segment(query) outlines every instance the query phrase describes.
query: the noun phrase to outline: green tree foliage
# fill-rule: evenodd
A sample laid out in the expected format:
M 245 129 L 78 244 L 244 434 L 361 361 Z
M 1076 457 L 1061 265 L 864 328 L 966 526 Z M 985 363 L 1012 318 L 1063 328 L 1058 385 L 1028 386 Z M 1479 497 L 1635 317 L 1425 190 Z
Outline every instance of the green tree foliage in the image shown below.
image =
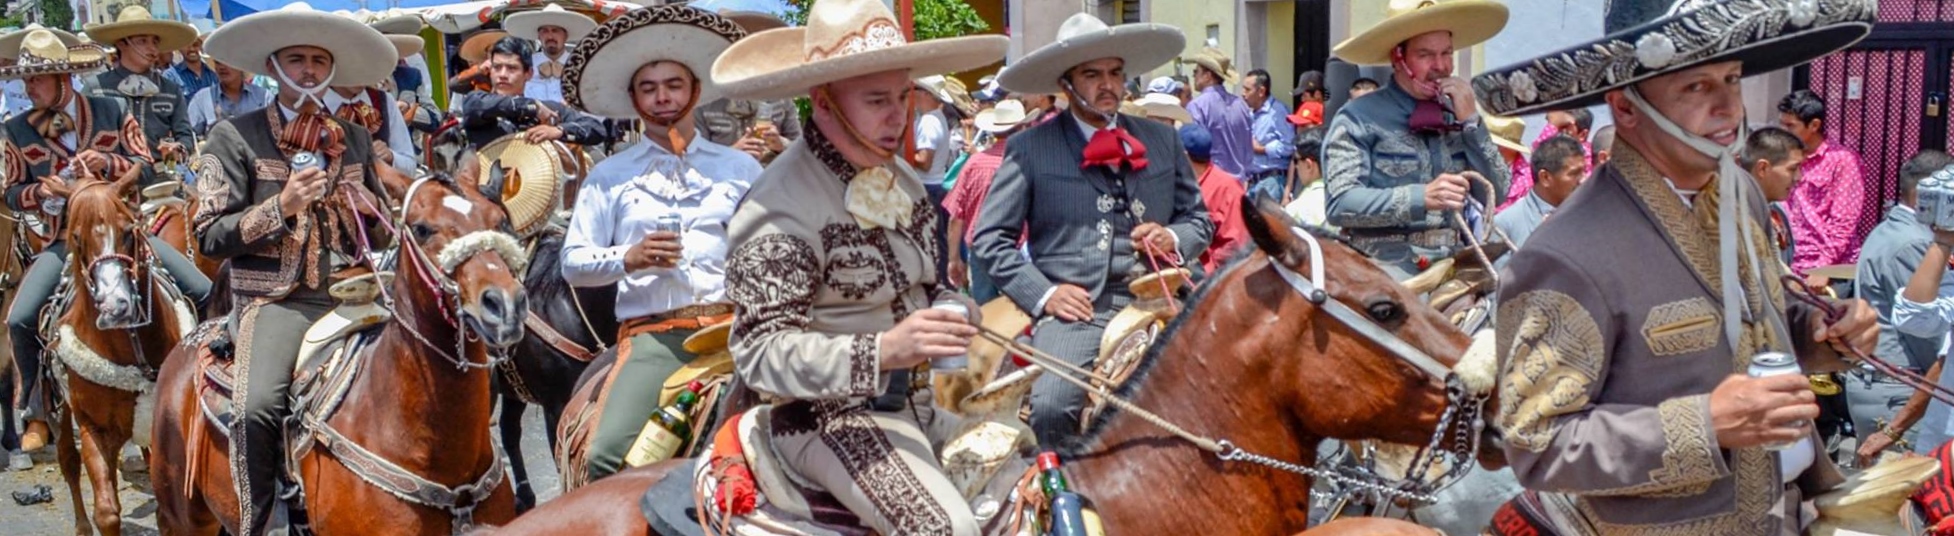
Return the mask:
M 979 34 L 992 29 L 971 6 L 961 0 L 912 0 L 915 40 L 926 40 Z M 795 26 L 804 26 L 813 0 L 792 0 L 793 11 L 782 14 L 784 20 Z M 811 112 L 807 98 L 799 98 L 797 102 L 804 118 Z

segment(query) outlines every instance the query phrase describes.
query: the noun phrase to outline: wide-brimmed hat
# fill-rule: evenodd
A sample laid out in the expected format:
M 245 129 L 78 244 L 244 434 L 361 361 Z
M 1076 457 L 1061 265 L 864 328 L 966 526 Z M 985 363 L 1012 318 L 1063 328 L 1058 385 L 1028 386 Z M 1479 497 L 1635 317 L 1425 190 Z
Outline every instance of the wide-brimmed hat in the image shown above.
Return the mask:
M 567 63 L 562 81 L 565 103 L 600 116 L 633 120 L 639 117 L 629 88 L 633 77 L 641 66 L 657 61 L 675 61 L 691 71 L 699 90 L 695 104 L 713 102 L 722 93 L 709 76 L 713 63 L 733 43 L 746 35 L 738 24 L 715 13 L 683 5 L 664 5 L 633 10 L 607 20 L 574 48 Z
M 472 65 L 478 65 L 487 60 L 495 43 L 508 36 L 507 32 L 500 30 L 490 30 L 475 34 L 464 41 L 459 52 L 460 57 Z
M 1231 84 L 1240 78 L 1239 73 L 1233 69 L 1232 60 L 1224 51 L 1211 47 L 1205 47 L 1200 52 L 1182 59 L 1183 63 L 1191 63 L 1209 70 L 1218 75 L 1224 84 Z
M 525 236 L 547 221 L 559 204 L 565 172 L 565 163 L 561 161 L 561 154 L 550 146 L 529 143 L 521 132 L 504 136 L 482 146 L 476 153 L 482 177 L 491 177 L 493 166 L 501 165 L 504 181 L 501 196 L 513 230 L 519 235 Z
M 974 120 L 975 125 L 979 130 L 995 134 L 1009 131 L 1027 122 L 1029 118 L 1022 102 L 1016 99 L 1007 99 L 1000 102 L 990 109 L 982 111 L 976 114 Z
M 788 27 L 790 25 L 785 20 L 773 14 L 756 11 L 750 11 L 721 9 L 718 14 L 731 20 L 742 28 L 749 34 L 780 28 Z
M 86 44 L 81 38 L 72 33 L 56 28 L 48 28 L 36 23 L 30 23 L 23 28 L 8 33 L 0 37 L 0 57 L 13 58 L 17 56 L 22 42 L 29 33 L 34 30 L 44 30 L 52 33 L 66 46 L 73 47 Z
M 1392 50 L 1411 38 L 1428 33 L 1442 31 L 1451 32 L 1453 49 L 1463 49 L 1487 41 L 1499 33 L 1507 23 L 1509 12 L 1506 6 L 1493 0 L 1391 0 L 1386 7 L 1386 19 L 1375 26 L 1338 44 L 1332 52 L 1335 56 L 1351 63 L 1362 65 L 1380 65 L 1390 63 Z
M 1531 154 L 1532 150 L 1523 140 L 1526 127 L 1524 120 L 1515 117 L 1484 115 L 1484 122 L 1491 139 L 1497 146 L 1515 151 L 1524 154 Z
M 294 3 L 280 9 L 253 13 L 226 23 L 210 34 L 206 41 L 205 52 L 216 59 L 246 72 L 275 78 L 276 74 L 266 68 L 266 60 L 278 51 L 295 46 L 311 46 L 326 50 L 334 57 L 334 70 L 330 84 L 339 87 L 372 86 L 390 78 L 399 58 L 395 45 L 376 30 L 351 19 L 316 10 L 303 3 Z
M 400 14 L 380 18 L 369 23 L 375 30 L 387 35 L 405 35 L 418 34 L 425 24 L 423 20 L 419 15 L 411 14 Z
M 1189 123 L 1193 121 L 1191 115 L 1181 102 L 1177 96 L 1165 93 L 1150 93 L 1136 100 L 1135 104 L 1139 105 L 1144 111 L 1144 116 L 1166 118 L 1174 121 L 1178 124 Z
M 947 86 L 946 77 L 941 75 L 932 75 L 915 80 L 915 86 L 930 94 L 943 104 L 955 104 L 955 97 Z
M 503 28 L 512 35 L 532 40 L 539 40 L 538 33 L 541 27 L 554 26 L 564 28 L 568 34 L 568 42 L 574 42 L 584 38 L 597 27 L 597 23 L 589 17 L 579 13 L 569 11 L 557 4 L 550 4 L 542 9 L 509 15 L 504 19 Z
M 0 80 L 20 79 L 38 75 L 86 73 L 103 69 L 107 66 L 107 54 L 100 47 L 90 44 L 71 44 L 48 28 L 23 29 L 24 35 L 14 42 L 13 53 L 9 57 L 17 62 L 13 65 L 0 68 Z
M 1605 20 L 1606 37 L 1476 76 L 1472 83 L 1483 111 L 1505 115 L 1523 115 L 1540 111 L 1584 107 L 1601 102 L 1605 94 L 1648 79 L 1712 63 L 1741 60 L 1745 77 L 1796 66 L 1857 43 L 1870 32 L 1878 12 L 1877 0 L 1609 0 Z
M 1059 80 L 1065 73 L 1083 63 L 1106 58 L 1121 58 L 1126 73 L 1146 73 L 1172 61 L 1185 46 L 1185 37 L 1179 29 L 1169 25 L 1149 23 L 1124 24 L 1110 27 L 1092 14 L 1078 13 L 1062 23 L 1053 42 L 1035 50 L 1007 66 L 999 75 L 999 84 L 1013 92 L 1046 94 L 1061 92 Z
M 713 66 L 712 77 L 730 98 L 753 100 L 778 100 L 806 94 L 812 88 L 832 82 L 887 71 L 908 71 L 912 78 L 956 72 L 980 67 L 1002 60 L 1010 39 L 996 35 L 971 36 L 907 42 L 896 18 L 881 0 L 814 0 L 805 26 L 775 29 L 751 35 L 730 47 Z
M 99 43 L 112 45 L 125 38 L 141 35 L 152 35 L 158 38 L 156 49 L 160 51 L 171 51 L 183 48 L 193 42 L 198 37 L 198 31 L 191 25 L 175 21 L 153 18 L 149 10 L 141 5 L 127 5 L 119 12 L 115 21 L 89 27 L 84 32 Z
M 414 35 L 385 35 L 386 39 L 393 45 L 398 54 L 396 59 L 402 59 L 419 54 L 425 49 L 425 42 L 420 36 Z

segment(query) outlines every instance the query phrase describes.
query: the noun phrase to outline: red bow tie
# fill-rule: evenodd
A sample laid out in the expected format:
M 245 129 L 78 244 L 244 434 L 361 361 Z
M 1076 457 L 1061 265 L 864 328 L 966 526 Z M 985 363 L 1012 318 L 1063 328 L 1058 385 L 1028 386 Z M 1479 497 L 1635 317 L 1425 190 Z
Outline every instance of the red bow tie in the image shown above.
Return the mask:
M 1083 151 L 1082 170 L 1098 165 L 1104 165 L 1120 171 L 1122 163 L 1129 166 L 1131 170 L 1142 170 L 1148 165 L 1145 146 L 1137 139 L 1120 127 L 1096 131 Z

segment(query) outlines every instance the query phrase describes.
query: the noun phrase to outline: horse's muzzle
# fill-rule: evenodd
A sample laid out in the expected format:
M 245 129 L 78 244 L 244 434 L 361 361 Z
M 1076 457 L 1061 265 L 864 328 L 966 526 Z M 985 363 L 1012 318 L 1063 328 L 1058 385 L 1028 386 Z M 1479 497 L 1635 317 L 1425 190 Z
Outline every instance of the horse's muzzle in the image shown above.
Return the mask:
M 524 337 L 523 320 L 527 310 L 525 294 L 519 290 L 512 293 L 499 288 L 490 288 L 481 293 L 477 306 L 465 314 L 472 328 L 492 348 L 505 349 L 514 345 Z

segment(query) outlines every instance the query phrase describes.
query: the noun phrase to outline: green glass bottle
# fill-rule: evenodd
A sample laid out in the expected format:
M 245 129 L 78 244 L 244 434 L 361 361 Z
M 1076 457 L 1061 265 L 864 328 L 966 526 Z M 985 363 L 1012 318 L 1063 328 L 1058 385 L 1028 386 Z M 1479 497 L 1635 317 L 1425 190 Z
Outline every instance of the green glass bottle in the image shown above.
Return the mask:
M 672 458 L 693 434 L 690 413 L 699 400 L 698 392 L 704 388 L 700 382 L 695 381 L 690 383 L 675 398 L 674 403 L 653 414 L 627 452 L 625 459 L 627 465 L 637 467 Z

